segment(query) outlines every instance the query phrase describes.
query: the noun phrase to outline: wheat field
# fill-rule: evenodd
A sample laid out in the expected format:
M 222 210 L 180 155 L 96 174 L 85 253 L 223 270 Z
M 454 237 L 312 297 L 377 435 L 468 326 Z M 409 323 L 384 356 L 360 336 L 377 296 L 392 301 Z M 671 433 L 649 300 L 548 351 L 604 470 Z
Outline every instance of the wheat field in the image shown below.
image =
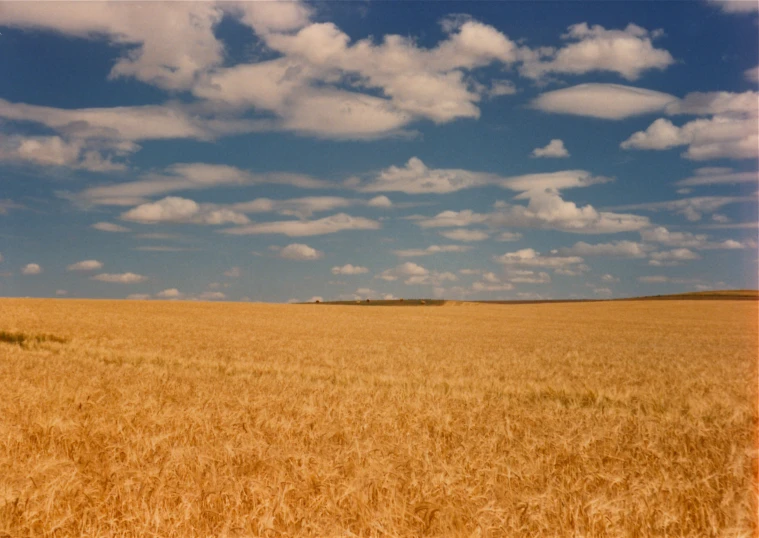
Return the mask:
M 757 534 L 757 303 L 732 301 L 609 302 L 574 304 L 381 307 L 60 300 L 1 299 L 0 308 L 0 536 L 108 537 L 312 536 L 316 537 L 687 536 L 751 537 Z

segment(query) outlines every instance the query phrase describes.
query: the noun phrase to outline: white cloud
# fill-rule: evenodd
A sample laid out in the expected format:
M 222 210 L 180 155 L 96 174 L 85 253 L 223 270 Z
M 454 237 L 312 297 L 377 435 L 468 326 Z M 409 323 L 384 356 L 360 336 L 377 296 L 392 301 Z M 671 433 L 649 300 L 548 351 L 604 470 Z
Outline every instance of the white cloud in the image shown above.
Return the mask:
M 670 247 L 691 248 L 707 250 L 729 250 L 749 248 L 755 248 L 756 244 L 753 241 L 741 242 L 733 240 L 711 241 L 706 234 L 694 234 L 690 232 L 672 232 L 664 227 L 661 226 L 653 228 L 647 229 L 640 231 L 641 237 L 646 241 L 657 243 Z
M 283 215 L 294 216 L 301 218 L 307 218 L 318 212 L 323 212 L 346 207 L 360 203 L 369 203 L 358 200 L 352 200 L 347 198 L 334 196 L 312 196 L 285 200 L 273 200 L 261 198 L 246 202 L 237 203 L 230 206 L 231 209 L 247 213 L 250 212 L 276 212 Z
M 307 245 L 298 243 L 293 243 L 279 250 L 279 256 L 286 259 L 302 261 L 307 260 L 315 260 L 323 257 L 323 252 L 317 250 Z
M 178 197 L 167 197 L 155 202 L 142 204 L 122 214 L 121 219 L 144 223 L 153 223 L 168 222 L 218 225 L 227 223 L 244 224 L 250 222 L 245 215 L 227 208 L 218 208 L 211 204 L 198 204 L 192 200 Z
M 222 12 L 218 5 L 210 3 L 173 3 L 150 5 L 148 14 L 144 5 L 124 2 L 90 4 L 58 4 L 18 3 L 6 7 L 0 15 L 0 24 L 7 26 L 54 31 L 71 36 L 92 39 L 106 38 L 114 44 L 136 46 L 118 60 L 111 70 L 110 77 L 130 76 L 166 89 L 188 89 L 199 72 L 221 62 L 223 58 L 223 45 L 215 38 L 213 30 L 222 17 Z
M 605 256 L 635 258 L 642 258 L 646 256 L 647 247 L 641 243 L 625 240 L 620 241 L 614 241 L 609 243 L 591 244 L 584 242 L 577 242 L 572 247 L 559 249 L 559 252 L 564 255 L 595 256 Z
M 126 152 L 137 151 L 134 142 L 141 140 L 174 139 L 190 138 L 201 140 L 211 140 L 221 136 L 261 130 L 253 120 L 243 120 L 232 117 L 219 117 L 200 109 L 178 104 L 130 106 L 102 108 L 65 109 L 20 103 L 13 103 L 0 98 L 0 117 L 10 121 L 22 121 L 41 124 L 57 132 L 67 140 L 84 140 L 96 147 L 100 144 Z
M 711 213 L 727 205 L 740 202 L 751 201 L 756 201 L 758 197 L 754 196 L 712 196 L 694 197 L 668 201 L 626 205 L 613 207 L 615 209 L 657 211 L 663 210 L 682 215 L 689 221 L 697 221 L 701 219 L 704 213 Z
M 355 266 L 351 264 L 345 264 L 347 265 L 331 267 L 331 273 L 335 275 L 354 275 L 368 273 L 369 269 L 365 267 L 359 266 Z
M 747 92 L 740 94 L 725 92 L 714 92 L 710 93 L 693 93 L 667 107 L 669 114 L 689 114 L 712 115 L 712 117 L 696 119 L 677 127 L 667 118 L 656 119 L 646 130 L 634 133 L 619 146 L 624 149 L 653 150 L 664 150 L 680 146 L 688 146 L 682 156 L 692 160 L 703 160 L 719 158 L 744 159 L 759 157 L 759 126 L 758 122 L 759 92 Z
M 610 283 L 614 283 L 619 282 L 619 278 L 613 276 L 613 275 L 609 274 L 605 274 L 601 276 L 601 280 L 604 282 Z
M 755 83 L 759 83 L 759 65 L 748 69 L 744 71 L 744 77 L 747 81 Z
M 451 240 L 469 242 L 483 241 L 489 237 L 489 233 L 482 230 L 460 229 L 444 231 L 438 233 L 442 236 Z
M 539 49 L 528 56 L 520 69 L 522 76 L 539 79 L 550 73 L 571 74 L 577 75 L 595 71 L 612 71 L 629 80 L 635 80 L 645 71 L 652 69 L 662 70 L 674 63 L 674 59 L 668 51 L 654 47 L 652 40 L 663 35 L 661 31 L 649 31 L 631 23 L 623 30 L 608 30 L 599 25 L 589 26 L 585 23 L 571 25 L 561 38 L 573 42 L 559 49 Z
M 640 231 L 641 238 L 646 241 L 657 243 L 673 247 L 698 248 L 702 247 L 708 243 L 708 236 L 704 234 L 695 234 L 688 232 L 670 232 L 666 227 L 657 227 L 646 229 Z
M 752 91 L 739 93 L 726 92 L 693 92 L 686 95 L 683 99 L 674 101 L 666 107 L 667 114 L 672 115 L 684 114 L 695 115 L 753 114 L 755 115 L 759 109 L 759 93 Z
M 140 148 L 135 144 L 126 142 L 112 143 L 104 142 L 96 143 L 79 140 L 67 140 L 56 135 L 52 136 L 21 136 L 11 135 L 0 140 L 0 161 L 25 162 L 43 166 L 57 166 L 99 172 L 121 171 L 127 168 L 123 162 L 113 162 L 113 158 L 126 156 Z
M 241 276 L 241 272 L 240 268 L 235 266 L 231 268 L 223 273 L 225 277 L 232 278 L 238 278 Z
M 544 256 L 530 248 L 526 248 L 513 252 L 506 253 L 500 256 L 493 257 L 496 262 L 509 266 L 553 267 L 554 268 L 583 263 L 583 258 L 576 256 L 556 256 L 554 255 Z
M 146 202 L 145 197 L 159 195 L 177 191 L 207 189 L 223 186 L 233 186 L 267 184 L 287 185 L 300 188 L 313 189 L 333 187 L 329 182 L 319 180 L 303 174 L 277 172 L 256 174 L 232 166 L 201 163 L 179 163 L 170 166 L 162 173 L 147 173 L 139 180 L 135 181 L 88 188 L 74 195 L 74 199 L 85 204 L 118 205 L 134 205 Z M 264 199 L 241 203 L 244 211 L 255 212 L 276 210 L 275 201 Z
M 495 284 L 484 282 L 478 282 L 473 283 L 471 287 L 473 292 L 491 292 L 506 291 L 514 289 L 513 284 L 509 283 L 501 283 Z
M 611 233 L 640 230 L 650 225 L 649 218 L 631 214 L 598 211 L 590 205 L 579 207 L 574 203 L 563 199 L 555 188 L 550 187 L 551 182 L 566 188 L 574 185 L 569 180 L 571 176 L 548 174 L 536 174 L 510 179 L 507 184 L 516 189 L 531 189 L 523 192 L 515 199 L 528 199 L 528 206 L 510 204 L 498 201 L 493 212 L 485 214 L 476 213 L 470 210 L 454 211 L 444 211 L 433 217 L 419 219 L 416 224 L 423 228 L 444 227 L 463 227 L 475 224 L 486 224 L 492 227 L 517 227 L 560 230 L 565 232 L 586 234 Z M 573 182 L 578 183 L 583 180 L 574 177 Z
M 221 292 L 206 291 L 198 295 L 198 299 L 203 300 L 221 300 L 226 298 L 225 294 Z
M 583 170 L 566 170 L 557 172 L 526 174 L 524 175 L 501 178 L 498 183 L 501 187 L 515 191 L 525 193 L 520 198 L 528 198 L 531 191 L 544 191 L 548 189 L 556 191 L 572 188 L 586 187 L 598 184 L 606 183 L 612 181 L 610 178 L 599 176 L 593 176 L 590 172 Z
M 68 295 L 68 294 L 67 290 L 59 289 L 55 291 L 56 296 L 64 296 Z
M 94 260 L 84 260 L 68 266 L 67 269 L 69 271 L 86 271 L 102 269 L 103 265 L 100 261 Z
M 366 204 L 371 207 L 388 208 L 393 206 L 391 201 L 388 197 L 383 195 L 379 195 L 371 199 Z
M 700 256 L 694 252 L 686 248 L 679 248 L 668 251 L 655 252 L 650 255 L 649 265 L 656 266 L 673 266 L 678 264 L 683 261 L 688 261 L 700 259 Z
M 157 294 L 158 297 L 165 298 L 173 299 L 182 297 L 183 294 L 176 288 L 170 288 L 162 291 Z
M 423 249 L 409 249 L 395 250 L 394 253 L 400 257 L 408 257 L 425 256 L 439 253 L 454 252 L 464 252 L 469 251 L 472 247 L 459 245 L 432 245 Z
M 543 93 L 532 101 L 532 107 L 546 112 L 587 116 L 605 119 L 618 120 L 637 115 L 641 115 L 664 110 L 669 103 L 678 100 L 675 96 L 660 92 L 634 87 L 612 84 L 589 83 Z
M 410 276 L 423 276 L 429 274 L 428 270 L 422 266 L 412 262 L 406 262 L 396 267 L 396 271 L 398 274 Z
M 115 283 L 130 284 L 143 282 L 147 280 L 146 276 L 141 275 L 129 272 L 120 274 L 102 273 L 91 277 L 92 279 L 111 283 Z
M 759 11 L 759 4 L 753 0 L 709 0 L 710 3 L 720 7 L 721 10 L 726 13 L 749 13 Z
M 127 300 L 148 300 L 152 297 L 148 294 L 131 294 L 126 297 Z
M 99 222 L 92 225 L 91 227 L 98 230 L 108 232 L 122 233 L 131 231 L 130 229 L 123 226 L 111 223 L 105 222 Z
M 559 230 L 565 232 L 586 234 L 611 233 L 640 230 L 650 224 L 648 218 L 632 214 L 598 211 L 590 205 L 579 207 L 575 203 L 563 199 L 558 192 L 549 189 L 527 191 L 516 198 L 528 198 L 528 206 L 514 205 L 502 203 L 487 218 L 488 225 L 500 227 L 522 227 Z
M 593 291 L 596 295 L 609 296 L 613 294 L 612 290 L 606 287 L 601 287 L 597 288 L 594 288 Z
M 487 95 L 490 97 L 496 97 L 517 94 L 517 90 L 513 82 L 506 80 L 492 80 L 490 87 L 487 91 Z
M 638 278 L 639 281 L 643 283 L 665 283 L 670 281 L 669 277 L 659 275 L 657 276 L 643 276 Z
M 517 232 L 511 232 L 505 231 L 498 235 L 495 239 L 500 242 L 512 242 L 517 241 L 522 238 L 522 234 Z
M 512 283 L 542 284 L 551 282 L 551 278 L 549 274 L 545 272 L 523 271 L 512 271 L 507 274 L 507 280 Z
M 732 168 L 718 167 L 706 167 L 697 169 L 694 176 L 675 182 L 675 186 L 692 186 L 715 185 L 727 184 L 750 183 L 759 183 L 759 175 L 756 171 L 748 172 L 735 172 Z
M 493 183 L 499 179 L 497 175 L 458 169 L 429 169 L 418 157 L 411 157 L 404 167 L 391 166 L 383 170 L 360 189 L 367 192 L 382 192 L 397 191 L 412 194 L 430 193 L 441 194 L 453 192 L 464 189 L 481 186 Z
M 22 268 L 22 274 L 27 275 L 34 275 L 39 274 L 43 272 L 41 266 L 35 263 L 30 263 Z
M 223 230 L 224 233 L 236 235 L 263 234 L 283 234 L 291 237 L 300 236 L 310 236 L 334 233 L 346 230 L 375 230 L 381 227 L 379 222 L 361 217 L 353 217 L 344 213 L 339 213 L 334 215 L 317 220 L 281 221 L 251 224 L 251 225 Z
M 531 156 L 537 158 L 543 157 L 544 158 L 560 158 L 569 157 L 570 155 L 564 145 L 563 141 L 559 139 L 552 139 L 546 147 L 536 148 L 532 151 Z
M 716 213 L 712 215 L 712 220 L 719 223 L 726 223 L 730 221 L 730 219 L 725 215 Z
M 476 213 L 470 210 L 454 211 L 450 210 L 446 210 L 430 218 L 424 218 L 418 221 L 418 225 L 424 228 L 435 227 L 464 227 L 473 224 L 485 223 L 488 219 L 488 215 Z

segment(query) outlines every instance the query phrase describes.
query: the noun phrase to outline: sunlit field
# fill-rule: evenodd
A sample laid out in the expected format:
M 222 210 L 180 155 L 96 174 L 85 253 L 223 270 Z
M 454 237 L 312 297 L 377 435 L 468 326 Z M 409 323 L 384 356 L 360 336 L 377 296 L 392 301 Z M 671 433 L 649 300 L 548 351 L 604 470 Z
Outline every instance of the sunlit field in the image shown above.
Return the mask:
M 757 303 L 753 301 L 643 301 L 570 304 L 385 307 L 2 299 L 0 309 L 0 536 L 258 536 L 371 537 L 636 536 L 749 537 L 757 534 Z

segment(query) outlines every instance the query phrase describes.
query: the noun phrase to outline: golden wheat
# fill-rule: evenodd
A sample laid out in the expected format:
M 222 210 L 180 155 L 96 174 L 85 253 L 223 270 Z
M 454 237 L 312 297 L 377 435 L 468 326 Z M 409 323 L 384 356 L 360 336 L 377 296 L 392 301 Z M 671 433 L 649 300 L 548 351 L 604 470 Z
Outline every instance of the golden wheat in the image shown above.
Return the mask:
M 3 299 L 0 308 L 0 380 L 0 536 L 458 536 L 754 536 L 757 530 L 757 302 L 688 301 L 441 307 L 377 307 Z

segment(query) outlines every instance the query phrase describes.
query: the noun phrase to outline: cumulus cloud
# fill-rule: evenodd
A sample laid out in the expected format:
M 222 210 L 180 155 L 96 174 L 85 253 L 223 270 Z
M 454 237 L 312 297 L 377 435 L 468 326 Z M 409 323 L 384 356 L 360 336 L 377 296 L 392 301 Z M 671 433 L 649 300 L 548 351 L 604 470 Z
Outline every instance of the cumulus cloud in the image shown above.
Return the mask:
M 746 92 L 739 94 L 724 92 L 691 93 L 682 100 L 671 104 L 666 108 L 669 114 L 711 115 L 711 117 L 695 119 L 678 126 L 666 118 L 660 118 L 655 121 L 645 130 L 634 133 L 619 146 L 624 149 L 649 150 L 665 150 L 682 146 L 688 146 L 682 157 L 693 160 L 704 160 L 720 158 L 746 159 L 759 157 L 759 92 Z
M 279 257 L 286 259 L 302 261 L 319 259 L 324 256 L 323 252 L 317 250 L 307 245 L 299 243 L 294 243 L 288 245 L 280 250 L 279 251 Z
M 453 273 L 449 272 L 432 271 L 418 264 L 411 262 L 406 262 L 399 265 L 394 268 L 383 271 L 375 277 L 387 281 L 394 281 L 400 278 L 404 279 L 404 283 L 408 285 L 428 285 L 439 286 L 445 282 L 459 280 Z
M 375 230 L 381 227 L 380 222 L 361 217 L 354 217 L 341 212 L 331 216 L 315 220 L 281 221 L 251 224 L 251 225 L 223 230 L 224 233 L 236 235 L 265 234 L 283 234 L 291 237 L 302 236 L 311 236 L 335 233 L 346 230 Z
M 383 170 L 360 189 L 367 192 L 383 192 L 396 191 L 413 194 L 429 193 L 434 194 L 442 194 L 485 185 L 495 182 L 499 179 L 497 175 L 458 169 L 429 169 L 418 157 L 413 157 L 402 167 L 392 166 Z
M 569 157 L 570 155 L 564 145 L 563 141 L 559 139 L 552 139 L 546 147 L 536 148 L 531 152 L 531 157 L 538 158 L 560 158 Z
M 85 170 L 96 172 L 108 172 L 126 170 L 125 162 L 114 162 L 113 158 L 122 158 L 138 150 L 139 146 L 129 142 L 109 142 L 105 141 L 97 142 L 81 140 L 68 140 L 56 135 L 52 136 L 25 136 L 11 135 L 0 140 L 0 161 L 6 161 L 18 163 L 29 163 L 42 166 L 54 166 Z
M 225 294 L 221 292 L 206 291 L 198 295 L 198 299 L 206 301 L 211 300 L 222 300 L 226 298 Z
M 64 296 L 68 295 L 68 294 L 67 290 L 59 289 L 55 291 L 56 296 Z
M 641 243 L 625 240 L 607 243 L 591 244 L 582 241 L 576 243 L 571 247 L 560 248 L 559 252 L 564 255 L 595 256 L 625 257 L 628 258 L 644 258 L 649 247 Z
M 225 277 L 232 278 L 239 278 L 241 275 L 241 271 L 239 267 L 233 267 L 223 273 Z
M 354 275 L 368 273 L 369 269 L 365 267 L 361 266 L 355 266 L 351 264 L 344 264 L 346 265 L 332 267 L 331 273 L 335 275 Z
M 146 276 L 141 275 L 129 272 L 117 274 L 111 273 L 103 273 L 96 275 L 90 278 L 99 281 L 113 283 L 130 284 L 143 282 L 147 280 Z
M 127 300 L 148 300 L 152 297 L 148 294 L 131 294 L 126 297 Z
M 744 77 L 747 81 L 755 83 L 759 83 L 759 66 L 755 66 L 757 67 L 750 68 L 744 71 Z
M 561 230 L 565 232 L 590 234 L 599 233 L 610 233 L 639 230 L 650 225 L 648 218 L 632 214 L 598 211 L 590 205 L 580 207 L 573 203 L 562 198 L 559 189 L 587 186 L 609 180 L 605 178 L 595 177 L 584 171 L 564 171 L 547 174 L 533 174 L 501 179 L 499 183 L 502 187 L 518 191 L 517 201 L 523 199 L 529 200 L 527 206 L 510 204 L 505 202 L 496 202 L 494 212 L 484 214 L 476 213 L 470 210 L 454 211 L 444 211 L 433 217 L 419 219 L 416 224 L 424 228 L 443 227 L 463 227 L 475 224 L 486 224 L 493 228 L 518 227 Z
M 371 199 L 366 204 L 371 207 L 384 208 L 389 208 L 393 205 L 391 201 L 388 197 L 383 195 L 379 195 Z
M 27 275 L 34 275 L 39 274 L 43 272 L 41 266 L 35 263 L 30 263 L 22 268 L 22 274 Z
M 759 11 L 759 4 L 752 0 L 707 0 L 712 4 L 719 7 L 723 12 L 732 14 L 749 13 Z
M 645 71 L 653 69 L 662 70 L 674 63 L 674 59 L 667 50 L 654 48 L 653 40 L 664 34 L 659 30 L 649 31 L 632 23 L 622 30 L 608 30 L 599 25 L 589 26 L 586 22 L 570 26 L 562 38 L 571 43 L 559 49 L 546 48 L 531 52 L 519 71 L 524 76 L 535 79 L 540 79 L 551 73 L 579 75 L 595 71 L 614 71 L 627 80 L 635 80 Z
M 439 232 L 441 236 L 451 240 L 467 242 L 471 242 L 482 241 L 488 238 L 490 234 L 486 231 L 482 230 L 462 229 L 457 229 L 455 230 L 451 230 Z
M 619 278 L 616 277 L 610 274 L 605 274 L 601 276 L 601 281 L 603 282 L 610 283 L 614 283 L 619 282 Z
M 172 299 L 180 298 L 183 294 L 176 288 L 170 288 L 162 291 L 157 294 L 158 297 Z
M 495 261 L 504 265 L 513 266 L 547 267 L 552 268 L 564 267 L 570 265 L 582 264 L 584 262 L 583 258 L 576 256 L 563 256 L 549 255 L 545 256 L 531 248 L 527 248 L 513 252 L 509 252 L 502 255 L 494 257 Z
M 439 253 L 456 252 L 465 252 L 471 250 L 471 247 L 459 245 L 432 245 L 423 249 L 403 249 L 394 251 L 395 254 L 400 257 L 410 257 L 425 256 Z
M 551 278 L 549 274 L 545 272 L 537 272 L 529 270 L 512 270 L 507 273 L 506 278 L 509 282 L 513 283 L 542 284 L 551 282 Z M 561 268 L 557 268 L 557 273 Z
M 660 226 L 642 230 L 641 229 L 640 233 L 643 240 L 671 247 L 719 250 L 728 250 L 748 248 L 756 245 L 749 242 L 741 242 L 733 240 L 713 241 L 705 234 L 696 234 L 689 232 L 671 232 L 666 227 Z
M 694 252 L 686 248 L 680 248 L 667 251 L 655 252 L 650 255 L 649 265 L 656 266 L 670 266 L 679 265 L 680 262 L 700 259 L 700 256 Z
M 664 110 L 667 105 L 677 100 L 675 96 L 660 92 L 635 87 L 613 84 L 588 83 L 543 93 L 531 102 L 532 107 L 546 112 L 586 116 L 612 120 L 618 120 L 637 115 L 641 115 Z
M 122 214 L 121 219 L 144 223 L 157 223 L 164 222 L 187 223 L 218 225 L 227 223 L 244 224 L 248 223 L 249 219 L 241 213 L 225 208 L 218 208 L 212 204 L 199 204 L 192 200 L 178 197 L 167 197 L 155 202 L 142 204 Z
M 69 265 L 67 268 L 68 271 L 88 271 L 102 269 L 103 265 L 100 261 L 94 260 L 85 260 Z
M 123 226 L 112 223 L 104 222 L 99 222 L 90 226 L 94 229 L 107 232 L 120 233 L 130 232 L 130 229 Z

